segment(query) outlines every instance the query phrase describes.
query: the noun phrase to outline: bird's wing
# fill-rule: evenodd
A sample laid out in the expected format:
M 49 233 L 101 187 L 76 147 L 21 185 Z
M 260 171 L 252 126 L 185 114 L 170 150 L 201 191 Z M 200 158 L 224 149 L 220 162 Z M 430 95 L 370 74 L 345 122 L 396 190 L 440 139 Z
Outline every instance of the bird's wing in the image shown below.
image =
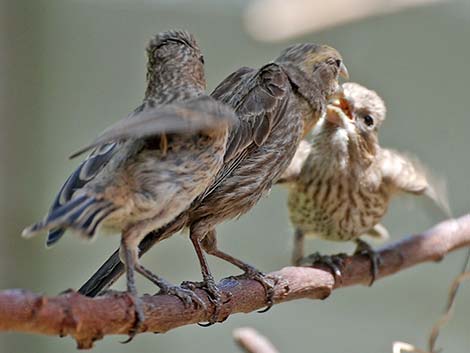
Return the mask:
M 232 74 L 219 85 L 212 93 L 212 97 L 233 107 L 237 113 L 238 119 L 231 130 L 227 152 L 225 156 L 226 161 L 233 159 L 251 145 L 261 146 L 269 136 L 272 128 L 276 125 L 283 113 L 291 87 L 287 76 L 277 64 L 267 64 L 259 70 L 243 68 Z
M 204 197 L 210 193 L 231 174 L 249 153 L 250 148 L 262 146 L 270 134 L 272 129 L 284 115 L 287 105 L 291 87 L 288 77 L 278 65 L 273 63 L 266 65 L 258 70 L 244 67 L 227 77 L 212 93 L 212 97 L 233 107 L 239 120 L 230 129 L 229 139 L 225 156 L 225 163 L 212 186 L 201 196 Z
M 102 145 L 112 142 L 143 138 L 156 135 L 172 133 L 191 133 L 199 131 L 222 129 L 236 122 L 236 116 L 232 109 L 225 105 L 208 96 L 201 96 L 196 98 L 182 102 L 154 107 L 150 108 L 146 107 L 138 109 L 129 116 L 112 125 L 101 134 L 90 144 L 82 148 L 71 156 L 71 159 L 85 152 Z
M 383 179 L 398 189 L 404 192 L 416 194 L 421 194 L 425 192 L 429 185 L 425 173 L 419 165 L 413 162 L 410 158 L 392 150 L 387 149 L 383 149 L 379 156 L 379 160 Z
M 262 145 L 279 119 L 284 114 L 291 87 L 287 76 L 277 64 L 268 64 L 258 70 L 251 68 L 243 67 L 230 75 L 216 87 L 210 96 L 233 107 L 239 120 L 231 127 L 225 158 L 225 163 L 212 185 L 198 199 L 204 198 L 214 190 L 229 176 L 246 157 L 249 153 L 249 149 Z
M 399 190 L 408 193 L 419 195 L 423 195 L 431 199 L 434 203 L 446 216 L 451 217 L 451 213 L 447 197 L 445 182 L 437 178 L 431 173 L 427 169 L 420 161 L 414 158 L 389 149 L 382 149 L 379 156 L 379 161 L 382 173 L 383 180 Z
M 311 143 L 305 140 L 302 140 L 299 145 L 293 158 L 289 166 L 286 171 L 285 171 L 277 182 L 279 184 L 287 184 L 295 182 L 299 176 L 306 160 L 308 157 L 312 149 Z

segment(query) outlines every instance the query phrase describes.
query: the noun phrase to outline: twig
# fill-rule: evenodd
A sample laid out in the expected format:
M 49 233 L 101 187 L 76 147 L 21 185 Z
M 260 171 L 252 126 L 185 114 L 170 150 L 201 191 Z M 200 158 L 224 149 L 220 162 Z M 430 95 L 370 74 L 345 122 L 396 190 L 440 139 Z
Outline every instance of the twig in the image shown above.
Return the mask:
M 106 335 L 128 333 L 134 321 L 134 305 L 130 297 L 125 293 L 112 292 L 97 298 L 84 297 L 72 291 L 55 297 L 47 297 L 22 290 L 7 290 L 0 293 L 0 331 L 12 331 L 36 333 L 50 335 L 69 335 L 75 338 L 79 348 L 91 348 L 94 341 Z M 470 245 L 470 214 L 457 219 L 446 221 L 421 234 L 404 239 L 379 250 L 382 261 L 379 274 L 379 279 L 423 262 L 440 260 L 449 252 Z M 359 255 L 346 257 L 341 283 L 335 283 L 333 276 L 325 268 L 299 267 L 286 267 L 269 275 L 276 279 L 274 300 L 276 304 L 301 298 L 326 299 L 335 288 L 361 284 L 368 285 L 370 281 L 370 264 L 367 257 Z M 156 332 L 164 332 L 182 326 L 208 320 L 214 307 L 204 291 L 196 290 L 210 310 L 205 311 L 200 308 L 185 308 L 181 301 L 175 297 L 166 295 L 142 296 L 146 318 L 141 331 Z M 225 293 L 226 304 L 222 308 L 218 320 L 222 321 L 232 314 L 241 312 L 246 313 L 262 308 L 266 302 L 264 289 L 259 282 L 252 280 L 232 278 L 223 279 L 219 284 L 220 290 Z
M 394 342 L 393 347 L 393 353 L 400 353 L 404 352 L 417 353 L 436 353 L 440 351 L 435 349 L 435 344 L 438 336 L 442 327 L 446 325 L 452 317 L 452 311 L 455 301 L 458 290 L 462 282 L 466 280 L 470 279 L 470 271 L 466 271 L 459 274 L 454 280 L 450 288 L 448 301 L 445 313 L 441 317 L 434 325 L 431 331 L 428 344 L 429 350 L 425 351 L 410 344 L 405 342 Z M 470 255 L 470 251 L 465 262 L 464 270 L 466 269 L 469 263 Z
M 279 353 L 277 349 L 273 345 L 265 336 L 260 335 L 257 331 L 252 328 L 239 328 L 233 331 L 233 335 L 235 342 L 247 353 Z
M 439 333 L 443 326 L 447 324 L 452 317 L 453 313 L 453 308 L 455 301 L 456 295 L 460 286 L 463 281 L 470 279 L 470 271 L 460 274 L 453 282 L 450 289 L 448 302 L 445 313 L 442 316 L 435 324 L 432 329 L 430 334 L 428 346 L 429 346 L 429 352 L 436 353 L 435 344 L 437 340 Z

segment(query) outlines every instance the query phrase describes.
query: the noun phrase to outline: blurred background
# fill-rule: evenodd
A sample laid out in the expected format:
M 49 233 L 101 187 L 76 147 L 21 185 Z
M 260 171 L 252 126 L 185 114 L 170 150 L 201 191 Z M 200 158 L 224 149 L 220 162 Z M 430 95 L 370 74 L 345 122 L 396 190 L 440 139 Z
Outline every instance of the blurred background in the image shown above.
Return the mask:
M 27 241 L 20 237 L 21 230 L 44 215 L 62 183 L 78 163 L 67 159 L 68 155 L 140 103 L 145 87 L 145 46 L 150 37 L 160 31 L 176 27 L 188 29 L 196 35 L 204 52 L 210 90 L 228 74 L 242 65 L 255 67 L 274 59 L 282 48 L 299 41 L 327 43 L 341 50 L 352 79 L 378 91 L 388 104 L 388 116 L 380 135 L 382 145 L 413 153 L 447 182 L 451 207 L 456 217 L 470 211 L 469 116 L 470 2 L 463 0 L 459 2 L 344 0 L 317 1 L 171 0 L 0 0 L 0 288 L 22 288 L 53 295 L 67 288 L 78 288 L 118 245 L 118 237 L 100 237 L 92 246 L 70 235 L 49 251 L 44 248 L 44 236 Z M 392 342 L 398 339 L 425 347 L 428 332 L 444 308 L 449 284 L 462 265 L 464 251 L 451 254 L 438 264 L 425 264 L 377 282 L 372 288 L 356 287 L 338 291 L 325 301 L 298 301 L 276 306 L 265 314 L 240 314 L 232 316 L 225 323 L 207 328 L 187 326 L 162 335 L 141 334 L 129 345 L 119 344 L 123 337 L 109 336 L 97 343 L 94 352 L 234 352 L 238 351 L 231 338 L 232 329 L 241 326 L 252 326 L 271 339 L 282 353 L 391 352 Z M 276 188 L 248 215 L 218 227 L 220 247 L 268 272 L 289 264 L 292 230 L 288 222 L 284 190 Z M 195 256 L 186 235 L 178 235 L 164 242 L 146 256 L 144 262 L 150 268 L 174 282 L 200 279 Z M 405 235 L 423 230 L 440 220 L 430 215 L 418 200 L 404 197 L 394 202 L 384 222 L 395 240 Z M 470 352 L 470 289 L 468 285 L 460 292 L 453 320 L 444 330 L 438 344 L 448 352 Z M 69 338 L 63 338 L 1 333 L 0 352 L 73 352 L 76 344 Z M 352 246 L 309 240 L 307 249 L 329 253 L 352 250 Z M 212 267 L 218 278 L 238 273 L 236 269 L 211 258 Z M 139 278 L 139 291 L 153 293 L 154 288 Z

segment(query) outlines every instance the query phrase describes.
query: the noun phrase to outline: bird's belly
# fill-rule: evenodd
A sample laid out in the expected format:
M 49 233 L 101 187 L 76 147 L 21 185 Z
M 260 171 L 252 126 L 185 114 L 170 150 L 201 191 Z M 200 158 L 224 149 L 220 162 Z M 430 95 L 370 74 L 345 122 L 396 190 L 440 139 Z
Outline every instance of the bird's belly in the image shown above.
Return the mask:
M 297 190 L 289 193 L 288 207 L 292 224 L 303 231 L 305 235 L 321 238 L 333 241 L 347 241 L 352 240 L 368 232 L 373 226 L 377 224 L 386 212 L 387 202 L 378 195 L 366 195 L 365 193 L 347 192 L 338 194 L 334 188 L 329 189 L 330 196 L 326 195 L 324 190 L 316 190 L 308 187 L 306 190 L 302 191 Z

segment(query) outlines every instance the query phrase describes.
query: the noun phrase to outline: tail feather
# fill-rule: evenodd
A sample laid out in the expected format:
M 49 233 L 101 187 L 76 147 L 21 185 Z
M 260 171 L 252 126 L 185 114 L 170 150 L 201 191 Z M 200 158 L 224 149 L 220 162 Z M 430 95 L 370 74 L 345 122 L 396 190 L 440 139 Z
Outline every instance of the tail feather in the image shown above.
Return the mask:
M 57 229 L 53 229 L 48 232 L 46 243 L 46 247 L 50 247 L 52 246 L 61 239 L 64 234 L 66 230 L 65 228 L 55 228 Z
M 96 210 L 87 217 L 79 226 L 80 229 L 84 229 L 84 231 L 90 238 L 94 235 L 97 228 L 102 221 L 113 212 L 118 208 L 111 204 L 106 207 L 102 207 Z
M 23 231 L 23 236 L 28 237 L 34 236 L 40 232 L 49 230 L 46 246 L 51 246 L 57 242 L 62 236 L 67 228 L 72 228 L 78 231 L 83 235 L 89 238 L 93 237 L 98 226 L 108 215 L 117 209 L 111 202 L 94 198 L 86 195 L 83 195 L 73 199 L 61 206 L 51 211 L 44 220 L 33 225 Z

